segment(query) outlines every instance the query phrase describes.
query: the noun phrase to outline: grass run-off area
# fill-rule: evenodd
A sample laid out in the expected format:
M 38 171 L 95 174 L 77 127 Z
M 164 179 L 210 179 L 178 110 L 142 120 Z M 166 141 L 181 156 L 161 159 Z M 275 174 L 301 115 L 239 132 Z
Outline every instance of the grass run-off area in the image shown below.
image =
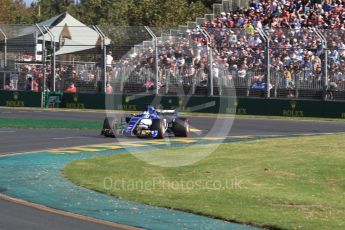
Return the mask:
M 345 135 L 324 135 L 316 136 L 270 139 L 247 142 L 221 144 L 215 152 L 202 160 L 192 165 L 172 168 L 149 165 L 129 153 L 99 157 L 73 162 L 64 169 L 63 174 L 76 184 L 125 199 L 151 205 L 171 208 L 199 214 L 262 227 L 288 229 L 345 229 Z M 140 159 L 157 155 L 157 159 L 178 160 L 191 157 L 209 146 L 202 145 L 192 149 L 187 148 L 183 149 L 177 148 L 135 153 L 144 155 Z
M 70 120 L 48 119 L 35 119 L 27 118 L 29 119 L 19 118 L 0 118 L 0 128 L 22 128 L 29 129 L 27 128 L 38 129 L 82 129 L 87 130 L 92 129 L 99 129 L 101 128 L 103 123 L 99 121 L 77 120 Z

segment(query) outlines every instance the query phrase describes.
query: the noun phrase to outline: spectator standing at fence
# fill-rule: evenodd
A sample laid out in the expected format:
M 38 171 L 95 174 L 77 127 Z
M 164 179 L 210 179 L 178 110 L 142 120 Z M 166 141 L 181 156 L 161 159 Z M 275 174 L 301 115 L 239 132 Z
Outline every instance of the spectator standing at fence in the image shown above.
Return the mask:
M 30 76 L 27 80 L 25 90 L 28 91 L 32 91 L 32 87 L 33 89 L 32 84 L 32 79 Z
M 145 84 L 146 89 L 153 89 L 154 85 L 154 83 L 155 83 L 153 79 L 149 79 Z
M 73 82 L 66 90 L 65 92 L 70 93 L 76 93 L 77 92 L 77 88 L 75 86 Z
M 39 86 L 38 82 L 34 79 L 32 82 L 33 91 L 35 92 L 39 92 Z
M 60 74 L 57 74 L 56 79 L 56 91 L 63 91 L 64 89 L 64 82 Z
M 13 86 L 12 82 L 10 82 L 4 86 L 4 90 L 14 90 L 14 86 Z
M 333 93 L 337 90 L 338 86 L 335 82 L 331 82 L 328 87 L 327 90 L 327 94 L 326 98 L 329 100 L 333 100 L 334 98 Z
M 238 71 L 238 76 L 239 78 L 243 78 L 243 80 L 246 76 L 247 72 L 244 65 L 241 65 L 240 69 Z
M 106 94 L 112 94 L 113 92 L 113 88 L 109 82 L 108 81 L 106 88 Z
M 293 84 L 292 75 L 288 67 L 284 67 L 283 75 L 284 75 L 285 82 L 286 88 L 292 87 L 293 89 Z
M 113 52 L 109 51 L 106 57 L 106 63 L 107 71 L 110 71 L 111 67 L 112 69 L 113 60 L 112 53 Z

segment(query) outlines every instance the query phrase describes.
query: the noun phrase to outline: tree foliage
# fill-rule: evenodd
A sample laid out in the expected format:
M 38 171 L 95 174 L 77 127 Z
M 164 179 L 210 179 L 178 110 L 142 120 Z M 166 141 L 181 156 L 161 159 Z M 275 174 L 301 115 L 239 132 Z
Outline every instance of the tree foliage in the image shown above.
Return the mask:
M 195 2 L 199 2 L 203 4 L 205 6 L 210 9 L 212 9 L 213 4 L 218 3 L 222 3 L 222 0 L 189 0 L 186 2 L 190 3 Z
M 189 21 L 194 21 L 196 17 L 201 17 L 212 10 L 208 7 L 215 1 L 209 0 L 167 0 L 163 1 L 159 0 L 93 0 L 81 0 L 79 4 L 75 5 L 69 0 L 38 0 L 30 6 L 26 7 L 23 0 L 0 0 L 0 22 L 5 24 L 14 23 L 22 23 L 31 24 L 43 21 L 67 11 L 82 22 L 89 25 L 103 25 L 126 26 L 139 26 L 146 25 L 159 28 L 169 28 L 184 24 Z
M 26 24 L 31 22 L 31 18 L 32 12 L 31 14 L 31 9 L 28 9 L 23 1 L 24 0 L 1 0 L 0 3 L 0 23 L 5 24 Z
M 40 0 L 31 5 L 32 12 L 31 19 L 32 23 L 35 23 L 43 21 L 62 13 L 66 11 L 72 11 L 73 6 L 69 0 Z

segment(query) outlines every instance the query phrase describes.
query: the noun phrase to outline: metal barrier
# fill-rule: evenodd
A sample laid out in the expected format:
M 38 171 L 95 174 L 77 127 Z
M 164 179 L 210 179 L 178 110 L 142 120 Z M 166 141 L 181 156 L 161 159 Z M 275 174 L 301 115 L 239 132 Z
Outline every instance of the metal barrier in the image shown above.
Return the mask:
M 323 36 L 325 40 L 325 44 L 327 48 L 327 52 L 326 57 L 327 59 L 326 68 L 328 76 L 327 77 L 327 95 L 328 99 L 342 99 L 345 91 L 345 46 L 344 42 L 345 38 L 345 32 L 341 30 L 333 31 L 335 30 L 321 30 L 320 32 Z
M 344 44 L 345 32 L 341 31 L 310 29 L 282 29 L 278 28 L 263 30 L 251 28 L 227 28 L 199 27 L 200 23 L 204 23 L 208 20 L 214 20 L 215 14 L 221 13 L 234 6 L 234 1 L 225 1 L 215 6 L 215 12 L 179 28 L 165 31 L 147 27 L 75 26 L 50 26 L 41 24 L 29 26 L 0 25 L 0 89 L 12 90 L 41 91 L 69 91 L 73 82 L 78 92 L 98 93 L 109 92 L 176 94 L 229 95 L 235 90 L 237 95 L 250 97 L 293 98 L 345 100 L 345 48 Z
M 271 72 L 274 76 L 279 78 L 277 90 L 280 91 L 279 96 L 282 97 L 306 98 L 321 99 L 324 86 L 322 82 L 326 81 L 326 77 L 322 70 L 322 65 L 324 62 L 324 56 L 325 50 L 322 44 L 322 38 L 315 29 L 309 29 L 287 30 L 278 28 L 265 31 L 270 40 L 270 64 L 273 70 Z M 284 91 L 286 95 L 283 94 Z
M 73 61 L 57 61 L 56 64 L 55 91 L 64 91 L 68 89 L 72 83 L 77 87 L 78 92 L 89 92 L 89 93 L 102 91 L 97 88 L 97 82 L 103 82 L 102 71 L 96 62 L 86 62 L 71 60 Z M 48 88 L 52 88 L 52 84 L 48 83 Z

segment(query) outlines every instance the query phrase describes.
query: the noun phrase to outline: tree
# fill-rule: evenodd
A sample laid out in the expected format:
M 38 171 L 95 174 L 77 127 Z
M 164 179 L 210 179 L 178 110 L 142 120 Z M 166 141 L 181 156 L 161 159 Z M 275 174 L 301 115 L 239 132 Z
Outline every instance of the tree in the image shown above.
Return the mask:
M 218 3 L 222 3 L 222 0 L 187 0 L 189 4 L 196 3 L 202 3 L 202 5 L 203 5 L 211 11 L 213 8 L 213 4 Z
M 71 0 L 53 0 L 52 2 L 52 6 L 56 13 L 59 14 L 66 12 L 73 3 L 75 1 Z
M 189 4 L 186 0 L 167 0 L 163 1 L 157 0 L 142 0 L 131 6 L 129 17 L 129 25 L 146 25 L 164 29 L 175 27 L 179 25 L 186 24 L 187 21 L 195 21 L 196 17 L 202 16 L 209 11 L 201 2 L 193 2 Z
M 146 25 L 159 28 L 169 28 L 184 24 L 188 21 L 195 21 L 195 17 L 201 17 L 206 13 L 210 12 L 210 9 L 205 6 L 204 2 L 208 4 L 213 1 L 205 0 L 199 0 L 195 1 L 189 0 L 167 0 L 163 1 L 159 0 L 104 0 L 81 0 L 80 4 L 76 4 L 71 0 L 38 0 L 29 7 L 26 7 L 23 0 L 0 0 L 0 23 L 24 23 L 31 24 L 40 22 L 67 11 L 85 24 L 92 25 L 132 26 L 142 26 Z
M 33 7 L 33 12 L 32 19 L 34 23 L 37 23 L 48 19 L 56 15 L 57 13 L 53 7 L 52 5 L 52 1 L 50 0 L 40 0 L 35 3 L 33 3 L 32 9 Z
M 188 21 L 195 21 L 195 17 L 201 17 L 210 10 L 205 7 L 201 1 L 188 3 L 188 0 L 167 0 L 163 1 L 159 0 L 120 0 L 116 1 L 110 0 L 89 0 L 87 1 L 81 1 L 81 4 L 77 6 L 72 6 L 68 8 L 77 18 L 86 24 L 95 25 L 132 26 L 150 26 L 162 28 L 167 28 L 184 24 Z
M 131 1 L 131 3 L 130 8 L 128 13 L 129 23 L 130 26 L 140 26 L 144 25 L 148 26 L 150 25 L 154 25 L 156 21 L 161 19 L 162 11 L 162 6 L 163 2 L 158 0 L 143 0 L 139 1 Z
M 76 17 L 86 24 L 93 25 L 101 24 L 102 25 L 106 24 L 119 26 L 120 25 L 128 25 L 128 21 L 127 16 L 129 8 L 131 1 L 127 0 L 120 0 L 116 1 L 110 0 L 88 0 L 87 3 L 82 4 L 75 9 Z
M 7 24 L 21 24 L 30 23 L 31 21 L 30 17 L 31 13 L 30 9 L 26 8 L 26 6 L 23 0 L 1 0 L 0 3 L 0 23 Z
M 43 21 L 48 19 L 54 16 L 61 14 L 65 12 L 70 12 L 68 11 L 74 12 L 76 7 L 73 3 L 75 1 L 67 0 L 39 0 L 35 3 L 33 3 L 31 8 L 33 9 L 32 18 L 33 23 L 35 23 Z

